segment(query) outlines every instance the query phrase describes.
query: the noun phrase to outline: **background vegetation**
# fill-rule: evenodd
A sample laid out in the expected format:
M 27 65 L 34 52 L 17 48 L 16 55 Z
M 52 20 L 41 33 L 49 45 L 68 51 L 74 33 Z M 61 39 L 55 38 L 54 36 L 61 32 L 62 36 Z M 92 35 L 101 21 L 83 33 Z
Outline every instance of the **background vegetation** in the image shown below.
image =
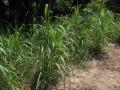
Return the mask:
M 52 18 L 52 16 L 48 14 L 50 13 L 50 12 L 47 5 L 45 7 L 45 17 L 42 23 L 41 24 L 33 22 L 30 24 L 22 24 L 16 23 L 15 27 L 10 24 L 12 23 L 7 24 L 7 26 L 1 22 L 0 31 L 0 90 L 20 90 L 22 83 L 23 79 L 24 80 L 30 79 L 31 83 L 31 90 L 44 90 L 51 89 L 51 86 L 56 84 L 56 82 L 60 80 L 64 80 L 65 76 L 68 75 L 68 71 L 70 70 L 71 64 L 79 65 L 84 67 L 85 65 L 85 60 L 88 60 L 89 57 L 94 58 L 102 53 L 103 47 L 109 42 L 116 42 L 120 43 L 120 32 L 119 23 L 120 25 L 119 18 L 119 14 L 111 11 L 107 8 L 103 1 L 98 0 L 94 0 L 90 3 L 86 5 L 82 2 L 84 4 L 75 3 L 65 0 L 58 0 L 56 5 L 56 9 L 54 8 L 53 12 L 55 12 L 55 17 L 57 18 Z

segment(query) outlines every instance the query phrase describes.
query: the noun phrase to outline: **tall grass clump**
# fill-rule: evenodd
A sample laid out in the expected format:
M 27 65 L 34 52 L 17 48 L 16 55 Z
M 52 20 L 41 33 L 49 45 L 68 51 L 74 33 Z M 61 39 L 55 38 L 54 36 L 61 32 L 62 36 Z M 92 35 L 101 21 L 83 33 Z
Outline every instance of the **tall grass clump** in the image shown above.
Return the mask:
M 16 71 L 16 69 L 13 62 L 14 60 L 14 55 L 12 51 L 13 51 L 13 49 L 12 45 L 16 43 L 12 42 L 10 41 L 12 40 L 5 38 L 7 37 L 1 36 L 0 39 L 0 77 L 1 75 L 0 80 L 0 89 L 3 90 L 18 90 L 18 85 L 20 84 L 16 81 L 18 81 L 18 77 L 15 71 Z M 15 51 L 15 48 L 14 49 Z
M 34 59 L 35 57 L 32 52 L 31 47 L 32 46 L 28 38 L 27 40 L 23 38 L 24 37 L 20 34 L 20 30 L 25 28 L 21 27 L 20 27 L 15 29 L 17 31 L 13 34 L 9 34 L 11 33 L 1 35 L 0 38 L 0 76 L 1 74 L 0 81 L 1 79 L 0 85 L 0 89 L 3 90 L 19 90 L 21 81 L 29 75 L 29 78 L 31 73 L 32 73 L 32 68 L 33 70 L 34 64 L 36 59 Z
M 35 32 L 32 39 L 33 41 L 33 52 L 39 55 L 38 65 L 36 67 L 36 71 L 34 77 L 34 81 L 32 86 L 33 90 L 47 90 L 49 86 L 50 85 L 55 83 L 60 77 L 63 78 L 64 78 L 64 75 L 67 71 L 67 65 L 68 53 L 67 48 L 65 44 L 64 38 L 66 37 L 66 33 L 67 33 L 63 27 L 59 25 L 58 26 L 54 26 L 49 23 L 42 25 L 44 26 L 40 25 L 35 26 Z
M 115 37 L 113 39 L 115 42 L 116 43 L 119 45 L 120 45 L 120 27 L 119 29 L 120 23 L 117 23 L 116 25 L 117 27 L 115 33 Z
M 89 22 L 85 22 L 89 19 L 87 18 L 84 19 L 84 18 L 81 14 L 79 10 L 79 8 L 75 8 L 77 9 L 74 9 L 74 13 L 69 17 L 68 16 L 63 18 L 61 18 L 61 20 L 60 24 L 64 26 L 64 27 L 68 27 L 69 25 L 69 29 L 67 30 L 66 28 L 67 32 L 68 36 L 67 35 L 66 41 L 70 42 L 70 45 L 68 47 L 70 57 L 68 58 L 70 58 L 70 62 L 76 64 L 80 64 L 82 65 L 88 54 L 89 44 L 90 40 L 89 42 Z M 70 39 L 67 39 L 68 38 Z
M 91 42 L 90 53 L 94 56 L 99 55 L 101 53 L 104 46 L 104 45 L 111 39 L 109 38 L 114 36 L 115 29 L 114 31 L 115 27 L 114 24 L 115 26 L 113 14 L 109 11 L 105 9 L 101 9 L 101 10 L 97 12 L 92 15 L 91 16 L 90 25 L 91 23 L 90 32 L 92 33 L 89 33 L 91 38 L 92 44 Z
M 119 29 L 120 23 L 120 19 L 119 14 L 114 14 L 114 20 L 115 18 L 114 22 L 115 22 L 114 28 L 115 26 L 114 30 L 115 28 L 114 32 L 114 36 L 112 37 L 111 38 L 113 42 L 119 44 L 120 46 L 120 27 Z

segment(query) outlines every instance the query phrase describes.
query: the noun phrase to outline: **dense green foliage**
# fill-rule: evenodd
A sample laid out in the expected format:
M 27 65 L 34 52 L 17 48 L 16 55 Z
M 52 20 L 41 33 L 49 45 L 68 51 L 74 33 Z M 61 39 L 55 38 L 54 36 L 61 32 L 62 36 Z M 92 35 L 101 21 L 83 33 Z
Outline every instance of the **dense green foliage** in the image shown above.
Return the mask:
M 27 38 L 20 32 L 26 29 L 26 25 L 18 26 L 14 28 L 9 28 L 9 26 L 7 27 L 7 31 L 11 31 L 11 29 L 15 31 L 16 32 L 12 34 L 8 33 L 2 33 L 0 36 L 0 90 L 20 90 L 22 80 L 28 79 L 32 80 L 31 85 L 32 90 L 46 90 L 51 87 L 50 86 L 55 84 L 57 80 L 62 79 L 64 79 L 68 72 L 70 68 L 70 63 L 81 65 L 79 66 L 84 66 L 85 62 L 89 57 L 91 55 L 93 58 L 101 52 L 104 45 L 108 42 L 113 41 L 120 40 L 120 31 L 119 24 L 120 24 L 119 20 L 114 18 L 115 16 L 114 14 L 105 8 L 104 9 L 104 5 L 91 3 L 93 4 L 90 5 L 82 11 L 77 7 L 73 9 L 75 10 L 71 16 L 64 16 L 58 17 L 58 19 L 53 23 L 47 18 L 42 25 L 33 23 L 30 27 L 30 30 L 33 31 L 31 36 L 28 34 Z M 117 18 L 119 18 L 119 14 L 118 16 L 116 15 Z

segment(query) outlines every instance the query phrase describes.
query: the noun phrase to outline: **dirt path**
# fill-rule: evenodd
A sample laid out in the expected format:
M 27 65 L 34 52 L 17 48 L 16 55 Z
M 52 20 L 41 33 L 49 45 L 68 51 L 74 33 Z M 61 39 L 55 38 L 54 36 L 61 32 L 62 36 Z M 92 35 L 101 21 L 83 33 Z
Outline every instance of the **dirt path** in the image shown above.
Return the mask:
M 73 69 L 70 73 L 70 78 L 65 81 L 65 85 L 61 84 L 63 83 L 60 84 L 55 88 L 52 90 L 120 90 L 120 48 L 115 47 L 115 45 L 111 44 L 106 48 L 106 50 L 108 54 L 108 58 L 107 58 L 104 60 L 93 60 L 89 62 L 87 63 L 89 63 L 91 67 L 87 70 L 82 70 L 79 68 L 73 68 Z

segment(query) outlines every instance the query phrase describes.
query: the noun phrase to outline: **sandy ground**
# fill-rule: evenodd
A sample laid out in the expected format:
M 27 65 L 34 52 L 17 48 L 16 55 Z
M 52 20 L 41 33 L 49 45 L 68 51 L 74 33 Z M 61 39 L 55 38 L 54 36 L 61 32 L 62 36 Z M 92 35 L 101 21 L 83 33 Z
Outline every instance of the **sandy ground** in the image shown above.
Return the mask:
M 109 44 L 108 47 L 105 48 L 107 52 L 107 58 L 106 58 L 102 60 L 97 59 L 99 60 L 92 59 L 94 60 L 88 62 L 90 66 L 87 70 L 82 70 L 79 68 L 75 67 L 71 70 L 70 74 L 70 78 L 69 76 L 65 81 L 60 83 L 55 87 L 54 88 L 53 90 L 120 90 L 120 49 L 119 47 L 115 47 L 115 45 L 113 44 Z

